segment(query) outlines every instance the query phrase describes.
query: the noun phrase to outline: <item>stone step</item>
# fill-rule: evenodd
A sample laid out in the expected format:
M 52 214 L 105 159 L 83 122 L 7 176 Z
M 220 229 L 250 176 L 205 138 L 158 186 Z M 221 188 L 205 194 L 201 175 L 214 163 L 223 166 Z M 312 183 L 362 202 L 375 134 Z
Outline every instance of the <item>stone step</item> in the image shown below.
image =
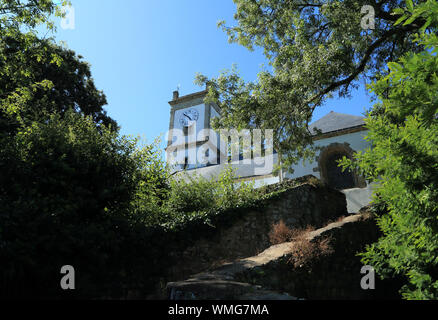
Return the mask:
M 292 297 L 285 293 L 280 293 L 263 289 L 261 286 L 253 285 L 246 283 L 235 281 L 226 276 L 222 276 L 212 273 L 203 273 L 195 276 L 187 280 L 178 282 L 172 282 L 167 284 L 168 296 L 170 300 L 296 300 L 296 298 Z

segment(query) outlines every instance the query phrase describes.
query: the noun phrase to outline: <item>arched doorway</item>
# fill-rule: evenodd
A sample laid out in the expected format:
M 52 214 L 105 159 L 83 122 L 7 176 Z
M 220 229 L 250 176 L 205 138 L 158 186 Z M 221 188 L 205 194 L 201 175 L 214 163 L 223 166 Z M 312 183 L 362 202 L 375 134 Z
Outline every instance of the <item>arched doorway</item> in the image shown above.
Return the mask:
M 343 172 L 339 166 L 337 161 L 343 158 L 344 156 L 348 156 L 348 154 L 340 152 L 336 152 L 329 155 L 325 161 L 326 171 L 327 184 L 333 188 L 338 189 L 348 189 L 356 187 L 354 180 L 353 173 L 347 170 Z
M 355 151 L 350 148 L 348 144 L 333 143 L 322 150 L 318 158 L 319 168 L 322 181 L 331 187 L 340 190 L 361 187 L 366 187 L 365 180 L 349 170 L 342 171 L 342 168 L 338 166 L 338 160 L 342 159 L 344 156 L 351 159 Z

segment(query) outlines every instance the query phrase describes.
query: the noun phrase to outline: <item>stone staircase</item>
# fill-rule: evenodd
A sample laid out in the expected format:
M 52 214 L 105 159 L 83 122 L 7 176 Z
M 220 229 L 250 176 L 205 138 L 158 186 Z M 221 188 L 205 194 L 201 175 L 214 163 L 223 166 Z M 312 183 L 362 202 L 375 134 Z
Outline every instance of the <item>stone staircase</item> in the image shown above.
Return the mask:
M 271 246 L 258 255 L 238 260 L 231 263 L 224 264 L 212 270 L 197 274 L 184 281 L 170 282 L 167 285 L 167 294 L 169 299 L 174 300 L 297 300 L 298 298 L 290 295 L 277 289 L 282 286 L 273 284 L 276 289 L 266 288 L 266 279 L 274 277 L 281 279 L 273 283 L 280 283 L 282 276 L 278 270 L 286 270 L 294 273 L 292 266 L 287 265 L 288 256 L 290 256 L 292 247 L 295 242 L 287 242 L 280 244 Z M 354 230 L 348 229 L 348 225 L 356 225 L 370 218 L 361 213 L 360 214 L 349 216 L 337 222 L 331 223 L 325 227 L 308 233 L 304 237 L 309 241 L 335 234 L 340 232 L 343 228 L 349 230 L 352 238 L 356 236 Z M 339 246 L 337 255 L 343 256 L 343 246 Z M 258 278 L 263 280 L 258 283 Z M 281 264 L 280 268 L 276 267 Z M 316 273 L 315 277 L 319 277 Z

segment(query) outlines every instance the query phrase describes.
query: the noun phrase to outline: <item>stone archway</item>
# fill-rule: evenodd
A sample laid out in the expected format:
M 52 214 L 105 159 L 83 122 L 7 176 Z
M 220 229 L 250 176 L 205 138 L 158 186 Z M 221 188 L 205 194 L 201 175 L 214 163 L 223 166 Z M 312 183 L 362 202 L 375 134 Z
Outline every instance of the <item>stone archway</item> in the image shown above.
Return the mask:
M 338 165 L 337 161 L 345 157 L 352 159 L 354 151 L 349 145 L 348 143 L 332 143 L 322 149 L 317 159 L 318 163 L 318 170 L 320 173 L 321 180 L 328 185 L 336 189 L 345 189 L 366 187 L 366 183 L 364 179 L 356 174 L 347 170 L 343 172 L 341 168 Z

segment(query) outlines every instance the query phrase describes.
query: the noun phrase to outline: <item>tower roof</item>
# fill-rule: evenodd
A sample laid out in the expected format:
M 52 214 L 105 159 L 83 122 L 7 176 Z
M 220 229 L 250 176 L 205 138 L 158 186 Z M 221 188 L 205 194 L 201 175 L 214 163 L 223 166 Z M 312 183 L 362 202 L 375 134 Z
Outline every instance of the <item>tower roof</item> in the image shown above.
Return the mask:
M 168 103 L 172 106 L 173 106 L 178 104 L 205 97 L 208 92 L 207 90 L 202 90 L 204 91 L 201 91 L 182 96 L 180 98 L 179 93 L 175 92 L 174 93 L 173 100 Z
M 332 111 L 325 116 L 309 125 L 309 130 L 313 133 L 313 129 L 317 128 L 323 132 L 321 133 L 326 133 L 343 130 L 349 128 L 362 126 L 365 124 L 364 120 L 365 118 L 361 116 L 356 116 L 347 114 L 339 113 Z

